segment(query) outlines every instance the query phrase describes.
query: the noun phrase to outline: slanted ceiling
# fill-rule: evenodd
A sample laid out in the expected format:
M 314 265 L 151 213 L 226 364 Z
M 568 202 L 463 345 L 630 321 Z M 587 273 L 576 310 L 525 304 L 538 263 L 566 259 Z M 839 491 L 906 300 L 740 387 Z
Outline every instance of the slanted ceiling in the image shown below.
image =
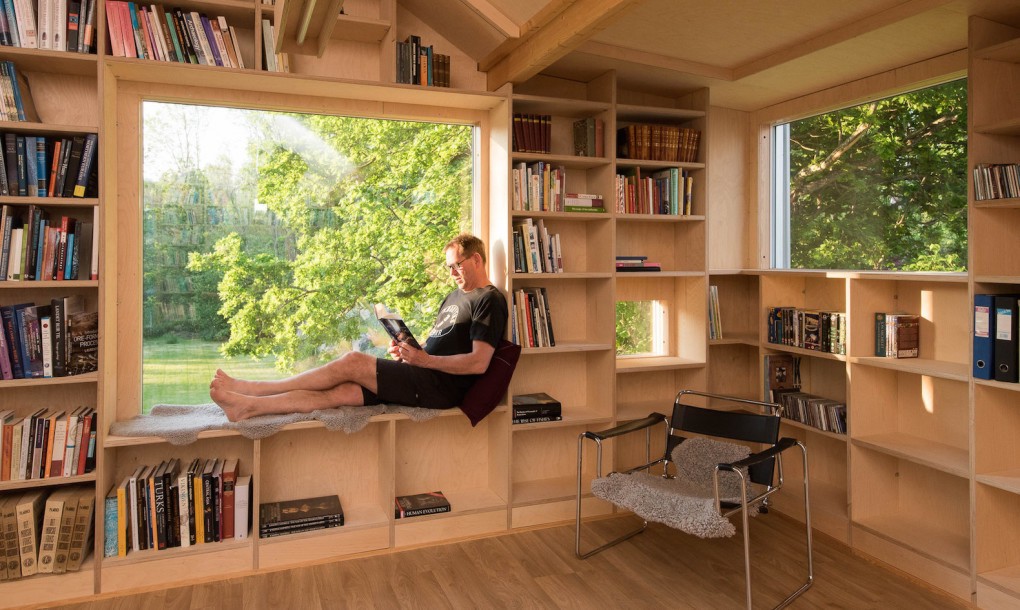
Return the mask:
M 585 82 L 613 68 L 624 87 L 676 97 L 695 88 L 711 87 L 713 105 L 743 110 L 755 110 L 803 95 L 967 48 L 967 17 L 973 14 L 1019 26 L 1020 0 L 711 0 L 398 0 L 406 8 L 478 63 L 492 91 L 507 82 L 520 83 L 539 73 Z

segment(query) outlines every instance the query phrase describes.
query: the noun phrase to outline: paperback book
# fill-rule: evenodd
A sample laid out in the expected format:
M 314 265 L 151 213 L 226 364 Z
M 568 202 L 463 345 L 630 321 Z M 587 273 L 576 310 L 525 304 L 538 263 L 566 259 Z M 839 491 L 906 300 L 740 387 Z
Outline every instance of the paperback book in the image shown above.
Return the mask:
M 390 311 L 381 303 L 375 304 L 375 312 L 377 317 L 382 325 L 393 340 L 399 343 L 404 342 L 417 349 L 421 349 L 420 345 L 415 338 L 399 314 Z
M 452 507 L 441 490 L 440 491 L 399 496 L 395 497 L 395 519 L 417 516 L 450 512 Z

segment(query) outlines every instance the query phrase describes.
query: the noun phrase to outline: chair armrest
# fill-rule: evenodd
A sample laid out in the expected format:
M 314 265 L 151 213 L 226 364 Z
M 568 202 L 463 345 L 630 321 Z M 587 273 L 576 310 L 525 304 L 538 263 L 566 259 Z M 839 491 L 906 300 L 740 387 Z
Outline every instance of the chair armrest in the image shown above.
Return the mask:
M 718 468 L 730 471 L 754 465 L 772 458 L 786 450 L 797 445 L 797 439 L 786 437 L 781 439 L 773 446 L 760 452 L 752 454 L 746 458 L 732 463 L 720 463 Z
M 583 436 L 592 440 L 600 441 L 645 429 L 660 423 L 666 423 L 668 421 L 665 415 L 658 413 L 652 413 L 642 419 L 633 421 L 605 430 L 596 432 L 592 431 L 583 432 Z

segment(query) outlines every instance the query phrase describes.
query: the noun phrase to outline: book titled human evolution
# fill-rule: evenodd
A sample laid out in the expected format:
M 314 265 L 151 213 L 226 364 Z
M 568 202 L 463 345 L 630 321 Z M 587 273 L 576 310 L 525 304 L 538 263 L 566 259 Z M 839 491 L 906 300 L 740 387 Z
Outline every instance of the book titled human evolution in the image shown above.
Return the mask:
M 395 519 L 424 515 L 451 512 L 451 506 L 442 491 L 423 493 L 395 497 Z

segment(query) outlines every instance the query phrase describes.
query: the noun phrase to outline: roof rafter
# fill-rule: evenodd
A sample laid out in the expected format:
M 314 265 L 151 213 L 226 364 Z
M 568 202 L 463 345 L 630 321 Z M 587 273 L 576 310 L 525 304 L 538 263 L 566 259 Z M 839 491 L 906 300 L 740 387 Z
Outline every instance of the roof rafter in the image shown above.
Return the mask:
M 520 38 L 509 40 L 499 47 L 479 64 L 479 69 L 487 73 L 487 88 L 493 91 L 508 82 L 520 82 L 530 78 L 610 25 L 615 17 L 622 11 L 635 4 L 638 0 L 553 0 L 522 26 Z
M 472 10 L 488 23 L 504 35 L 511 39 L 519 38 L 521 34 L 521 27 L 504 13 L 487 0 L 459 0 L 466 6 Z

